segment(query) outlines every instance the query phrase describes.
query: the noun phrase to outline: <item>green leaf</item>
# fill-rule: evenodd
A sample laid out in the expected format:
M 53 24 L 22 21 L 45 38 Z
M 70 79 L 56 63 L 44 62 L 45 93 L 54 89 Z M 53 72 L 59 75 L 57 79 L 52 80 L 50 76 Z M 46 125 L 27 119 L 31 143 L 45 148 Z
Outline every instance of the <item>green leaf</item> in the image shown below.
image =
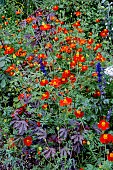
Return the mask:
M 6 80 L 4 78 L 1 82 L 1 86 L 3 89 L 6 85 Z
M 4 67 L 5 63 L 5 61 L 0 61 L 0 68 Z
M 0 62 L 6 58 L 6 56 L 2 56 L 4 57 L 0 57 Z

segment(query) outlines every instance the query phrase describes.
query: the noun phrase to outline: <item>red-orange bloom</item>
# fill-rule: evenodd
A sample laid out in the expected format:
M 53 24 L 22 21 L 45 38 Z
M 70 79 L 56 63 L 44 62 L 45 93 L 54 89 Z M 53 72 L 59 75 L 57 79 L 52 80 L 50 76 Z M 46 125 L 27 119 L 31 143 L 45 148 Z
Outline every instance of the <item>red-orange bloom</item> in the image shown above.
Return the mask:
M 44 54 L 39 54 L 38 57 L 39 59 L 43 58 L 41 59 L 46 59 L 48 57 Z
M 71 83 L 74 83 L 76 80 L 76 78 L 74 74 L 72 74 L 71 73 L 70 78 Z
M 43 100 L 48 99 L 50 95 L 48 91 L 46 91 L 46 92 L 42 94 L 42 96 L 41 100 Z
M 38 28 L 37 24 L 33 24 L 32 27 L 34 29 Z
M 16 69 L 16 68 L 15 64 L 12 64 L 12 65 L 8 67 L 5 71 L 7 73 L 9 73 L 11 71 Z
M 55 11 L 57 11 L 59 8 L 56 4 L 52 9 Z
M 79 20 L 75 22 L 72 26 L 75 27 L 81 26 L 80 21 Z
M 61 84 L 64 84 L 68 82 L 67 78 L 63 77 L 59 80 L 61 80 Z
M 105 29 L 101 31 L 100 34 L 101 37 L 104 37 L 108 36 L 109 31 L 107 30 L 109 29 Z
M 31 146 L 32 142 L 32 137 L 31 136 L 27 136 L 27 137 L 23 139 L 24 145 L 29 146 Z
M 98 73 L 97 72 L 93 72 L 92 75 L 93 77 L 97 77 L 98 75 Z
M 75 68 L 75 67 L 77 63 L 76 61 L 72 61 L 71 63 L 70 61 L 70 68 Z
M 51 25 L 49 24 L 43 24 L 45 25 L 41 25 L 40 28 L 41 31 L 46 31 L 51 29 Z
M 64 106 L 69 105 L 72 103 L 72 98 L 66 97 L 65 98 L 59 101 L 60 106 Z
M 42 86 L 46 86 L 44 85 L 48 84 L 48 80 L 44 79 L 40 82 L 41 87 Z
M 6 46 L 5 49 L 4 53 L 5 55 L 8 54 L 12 54 L 14 52 L 14 48 L 12 47 Z
M 87 43 L 91 45 L 94 41 L 94 39 L 91 39 L 91 38 L 87 40 Z
M 83 65 L 81 69 L 82 72 L 86 72 L 84 71 L 88 70 L 88 66 L 87 65 Z
M 14 54 L 19 57 L 23 57 L 28 53 L 25 51 L 21 48 Z
M 18 15 L 22 13 L 20 12 L 22 11 L 18 10 L 15 12 L 17 16 Z
M 95 60 L 104 61 L 107 59 L 105 58 L 104 58 L 100 52 L 98 52 L 96 58 L 95 56 Z
M 52 79 L 50 83 L 49 82 L 50 85 L 56 87 L 54 88 L 58 88 L 61 84 L 61 79 L 57 77 L 53 78 L 55 79 Z
M 109 127 L 109 122 L 106 122 L 106 120 L 101 120 L 98 124 L 98 128 L 104 131 L 105 129 L 106 131 Z
M 112 142 L 112 135 L 110 134 L 102 134 L 100 137 L 100 142 L 104 144 L 108 144 L 108 143 Z
M 26 94 L 22 93 L 18 96 L 18 100 L 21 100 L 25 98 L 25 95 L 28 99 L 29 98 L 31 94 Z
M 74 13 L 76 16 L 80 16 L 81 14 L 81 12 L 79 11 L 77 11 Z
M 77 119 L 78 118 L 82 118 L 84 116 L 84 112 L 83 112 L 79 110 L 75 111 L 74 113 Z
M 43 104 L 42 107 L 43 109 L 47 109 L 48 105 L 47 103 Z
M 56 54 L 56 57 L 59 59 L 63 58 L 62 57 L 62 55 L 60 54 Z
M 33 56 L 29 56 L 28 58 L 27 56 L 27 61 L 30 62 L 32 61 L 34 57 Z
M 108 154 L 107 157 L 108 160 L 113 162 L 113 152 L 112 152 Z
M 68 78 L 69 77 L 71 73 L 70 70 L 64 70 L 63 74 L 62 72 L 62 77 Z

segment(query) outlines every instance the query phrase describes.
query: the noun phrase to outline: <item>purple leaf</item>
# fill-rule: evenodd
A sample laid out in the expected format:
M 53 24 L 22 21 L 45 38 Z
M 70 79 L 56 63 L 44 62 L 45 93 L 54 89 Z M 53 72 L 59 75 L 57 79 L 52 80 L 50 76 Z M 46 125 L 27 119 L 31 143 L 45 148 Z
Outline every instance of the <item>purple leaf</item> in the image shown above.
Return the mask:
M 19 135 L 23 135 L 25 132 L 26 130 L 27 132 L 28 123 L 24 120 L 13 120 L 10 124 L 12 125 L 13 123 L 13 128 L 15 128 L 18 132 Z
M 66 156 L 71 154 L 69 150 L 67 149 L 69 148 L 62 148 L 60 151 L 61 158 L 62 157 L 68 157 Z
M 71 139 L 74 140 L 74 145 L 76 142 L 80 142 L 81 146 L 82 144 L 82 142 L 84 138 L 83 135 L 78 134 L 74 134 L 76 135 L 71 136 Z
M 67 136 L 67 130 L 65 128 L 61 128 L 59 131 L 59 136 L 60 138 L 64 138 L 64 140 Z
M 38 139 L 46 139 L 47 135 L 46 130 L 44 130 L 41 128 L 37 128 L 36 135 L 37 133 Z
M 47 159 L 51 157 L 54 157 L 56 153 L 56 150 L 53 148 L 47 148 L 46 150 L 41 153 L 45 156 L 46 160 Z

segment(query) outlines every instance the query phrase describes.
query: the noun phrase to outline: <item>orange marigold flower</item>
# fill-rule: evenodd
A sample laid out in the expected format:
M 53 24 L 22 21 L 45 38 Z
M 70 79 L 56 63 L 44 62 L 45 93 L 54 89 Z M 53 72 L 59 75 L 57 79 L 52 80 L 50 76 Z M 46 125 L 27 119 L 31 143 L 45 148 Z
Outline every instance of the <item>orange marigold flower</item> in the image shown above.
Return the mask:
M 52 86 L 55 86 L 53 87 L 58 88 L 61 84 L 61 79 L 57 77 L 55 77 L 55 78 L 51 80 L 49 84 Z
M 28 17 L 26 20 L 26 21 L 28 24 L 32 22 L 32 21 L 36 19 L 33 17 Z
M 82 110 L 78 110 L 74 112 L 74 113 L 77 119 L 78 118 L 82 118 L 84 116 L 84 112 L 80 111 Z
M 62 57 L 62 55 L 60 54 L 56 54 L 56 57 L 59 59 L 63 58 Z
M 25 51 L 21 48 L 14 54 L 19 57 L 23 57 L 28 53 Z
M 70 61 L 70 68 L 75 68 L 75 67 L 77 63 L 76 61 L 72 61 L 71 63 Z
M 40 30 L 42 31 L 46 31 L 51 29 L 51 25 L 49 24 L 44 24 L 40 26 Z
M 100 137 L 100 142 L 104 144 L 107 144 L 111 142 L 112 140 L 112 135 L 110 134 L 102 134 Z
M 109 29 L 105 29 L 101 31 L 100 34 L 101 37 L 104 37 L 108 36 L 109 31 L 107 30 Z
M 43 100 L 48 99 L 50 95 L 48 91 L 46 91 L 46 92 L 42 94 L 42 96 L 41 100 Z
M 57 11 L 59 8 L 56 4 L 52 9 L 55 11 Z
M 13 64 L 9 66 L 5 71 L 7 73 L 11 72 L 11 71 L 16 69 L 16 68 L 15 64 Z
M 48 57 L 44 54 L 39 54 L 38 57 L 39 59 L 43 58 L 41 59 L 46 59 Z
M 47 103 L 43 104 L 42 107 L 43 109 L 47 109 L 48 105 Z
M 63 74 L 62 72 L 62 77 L 66 77 L 65 78 L 69 77 L 71 73 L 70 70 L 64 70 Z
M 113 152 L 112 152 L 108 154 L 107 157 L 108 160 L 113 162 Z
M 19 93 L 18 100 L 20 100 L 24 99 L 25 95 L 28 99 L 29 98 L 31 94 L 27 94 L 21 93 L 20 95 Z
M 14 52 L 14 48 L 12 47 L 6 46 L 5 49 L 4 53 L 5 55 L 8 54 L 12 54 Z
M 44 85 L 48 84 L 48 80 L 44 79 L 40 82 L 41 87 L 42 86 L 46 86 Z
M 59 80 L 61 80 L 61 84 L 64 84 L 68 82 L 68 79 L 64 77 L 63 77 Z
M 83 33 L 85 31 L 81 28 L 75 28 L 77 29 L 79 33 Z
M 83 65 L 81 69 L 82 72 L 84 72 L 88 70 L 88 66 L 87 65 Z
M 32 142 L 32 137 L 31 136 L 27 136 L 27 137 L 23 139 L 24 145 L 29 146 L 31 146 Z
M 18 10 L 15 12 L 17 16 L 18 15 L 21 14 L 22 11 Z
M 98 76 L 98 73 L 97 72 L 93 72 L 92 75 L 94 77 Z
M 73 13 L 77 16 L 80 16 L 81 14 L 81 12 L 79 11 L 77 11 Z
M 81 25 L 79 20 L 75 22 L 72 26 L 77 28 L 78 26 L 82 26 Z
M 105 129 L 106 131 L 109 127 L 109 122 L 106 122 L 106 120 L 101 120 L 98 124 L 98 128 L 104 131 Z
M 32 27 L 34 29 L 38 28 L 37 24 L 33 24 Z
M 95 21 L 96 23 L 100 22 L 100 19 L 96 19 Z
M 71 83 L 74 83 L 76 80 L 76 78 L 74 74 L 72 74 L 71 73 L 70 78 Z
M 94 41 L 94 39 L 91 39 L 91 38 L 87 40 L 87 43 L 91 45 Z
M 72 98 L 66 97 L 65 98 L 59 101 L 60 106 L 64 106 L 69 105 L 72 103 Z
M 27 61 L 30 62 L 32 61 L 34 57 L 33 56 L 29 56 L 28 58 L 27 56 Z

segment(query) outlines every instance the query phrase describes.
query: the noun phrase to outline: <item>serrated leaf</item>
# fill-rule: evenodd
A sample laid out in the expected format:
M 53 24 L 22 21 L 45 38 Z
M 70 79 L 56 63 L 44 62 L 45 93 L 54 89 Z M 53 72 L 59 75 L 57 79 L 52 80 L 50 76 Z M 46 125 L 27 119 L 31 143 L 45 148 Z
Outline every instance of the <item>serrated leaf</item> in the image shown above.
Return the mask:
M 59 131 L 59 137 L 62 138 L 66 138 L 67 136 L 67 130 L 65 128 L 61 128 Z
M 26 130 L 27 132 L 28 123 L 24 120 L 14 120 L 9 124 L 12 125 L 13 123 L 13 128 L 15 128 L 18 132 L 19 135 L 23 135 L 25 132 Z
M 53 148 L 49 148 L 42 152 L 42 153 L 46 158 L 47 159 L 51 157 L 54 157 L 56 153 L 56 150 Z
M 38 137 L 38 139 L 46 139 L 47 136 L 46 131 L 46 130 L 41 129 L 43 128 L 38 128 L 36 133 Z

